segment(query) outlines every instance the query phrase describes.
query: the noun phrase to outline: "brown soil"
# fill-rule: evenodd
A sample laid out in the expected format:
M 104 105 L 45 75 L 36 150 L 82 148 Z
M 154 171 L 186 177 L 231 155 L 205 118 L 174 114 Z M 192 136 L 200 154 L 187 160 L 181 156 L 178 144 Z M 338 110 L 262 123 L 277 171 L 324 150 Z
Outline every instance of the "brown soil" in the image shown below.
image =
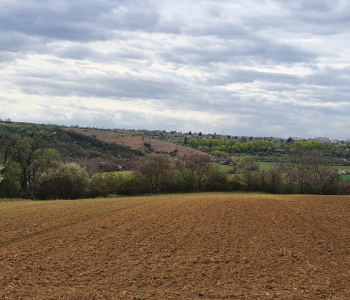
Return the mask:
M 38 202 L 32 201 L 10 202 L 0 202 L 0 299 L 350 299 L 350 198 L 338 196 L 275 196 L 269 195 L 212 193 L 208 194 L 175 195 L 95 200 Z
M 103 130 L 83 129 L 75 128 L 77 129 L 66 129 L 68 130 L 78 132 L 85 135 L 90 136 L 94 136 L 99 139 L 106 142 L 113 142 L 125 146 L 129 146 L 131 149 L 145 151 L 148 149 L 144 145 L 145 142 L 150 144 L 150 147 L 156 151 L 161 152 L 168 153 L 173 151 L 177 149 L 179 155 L 190 153 L 199 153 L 203 155 L 203 152 L 190 148 L 163 141 L 155 138 L 153 139 L 145 136 L 143 137 L 141 133 L 130 131 L 112 131 L 108 130 L 104 131 Z

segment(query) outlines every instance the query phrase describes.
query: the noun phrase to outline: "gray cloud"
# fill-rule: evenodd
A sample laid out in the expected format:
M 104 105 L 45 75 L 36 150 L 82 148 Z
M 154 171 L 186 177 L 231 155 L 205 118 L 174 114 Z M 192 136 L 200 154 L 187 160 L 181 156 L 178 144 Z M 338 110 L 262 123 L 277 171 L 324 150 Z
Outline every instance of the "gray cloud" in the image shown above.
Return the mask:
M 296 1 L 288 2 L 280 0 L 263 1 L 249 0 L 241 2 L 205 0 L 200 3 L 186 0 L 171 1 L 163 0 L 101 0 L 90 2 L 79 0 L 66 1 L 44 0 L 13 1 L 3 0 L 0 5 L 0 105 L 8 108 L 0 111 L 0 118 L 18 118 L 29 121 L 108 127 L 149 128 L 205 131 L 210 127 L 214 130 L 231 134 L 295 136 L 327 135 L 345 139 L 350 137 L 345 126 L 349 112 L 350 75 L 349 38 L 350 4 L 344 1 Z
M 128 49 L 124 47 L 124 49 L 117 49 L 119 50 L 107 54 L 92 50 L 90 47 L 83 45 L 72 45 L 68 46 L 62 47 L 58 49 L 52 49 L 52 53 L 56 56 L 60 58 L 64 58 L 76 60 L 88 60 L 100 62 L 106 62 L 119 61 L 123 59 L 143 60 L 147 58 L 143 52 L 139 50 L 135 49 Z
M 6 52 L 0 51 L 0 63 L 9 62 L 15 60 L 17 56 L 16 57 L 13 53 L 9 52 Z M 4 66 L 5 68 L 5 65 Z
M 175 94 L 179 95 L 189 88 L 171 79 L 153 77 L 135 76 L 128 74 L 123 75 L 113 72 L 91 76 L 82 75 L 76 72 L 72 72 L 69 76 L 63 72 L 45 72 L 31 71 L 26 74 L 26 77 L 20 77 L 16 84 L 21 87 L 24 93 L 55 96 L 54 95 L 64 96 L 95 97 L 112 99 L 131 98 L 158 99 L 167 99 Z
M 113 37 L 113 32 L 110 30 L 136 30 L 154 26 L 158 21 L 158 15 L 156 11 L 152 10 L 148 1 L 143 1 L 141 6 L 139 1 L 115 1 L 103 0 L 85 3 L 87 2 L 77 0 L 73 1 L 46 1 L 30 0 L 25 2 L 16 1 L 12 1 L 2 5 L 0 12 L 0 28 L 9 32 L 20 32 L 29 36 L 39 36 L 51 39 L 78 41 L 84 42 L 94 40 L 105 40 Z

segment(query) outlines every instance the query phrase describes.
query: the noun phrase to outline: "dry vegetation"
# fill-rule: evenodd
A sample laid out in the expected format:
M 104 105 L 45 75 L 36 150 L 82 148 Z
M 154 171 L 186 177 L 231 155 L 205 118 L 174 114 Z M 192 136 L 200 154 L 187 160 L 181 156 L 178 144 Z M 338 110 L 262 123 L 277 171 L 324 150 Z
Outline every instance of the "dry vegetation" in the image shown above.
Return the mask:
M 223 193 L 210 193 L 93 200 L 65 201 L 24 201 L 0 202 L 0 299 L 350 299 L 350 198 L 346 196 L 291 196 Z
M 177 149 L 179 155 L 187 154 L 192 153 L 199 153 L 203 154 L 203 152 L 190 148 L 178 145 L 173 144 L 162 140 L 154 139 L 144 136 L 140 133 L 131 131 L 118 131 L 86 129 L 75 128 L 73 129 L 69 128 L 68 130 L 78 132 L 82 134 L 95 137 L 102 141 L 107 142 L 113 142 L 120 145 L 128 146 L 132 149 L 137 150 L 147 150 L 144 144 L 149 142 L 151 147 L 155 151 L 168 153 L 173 151 Z

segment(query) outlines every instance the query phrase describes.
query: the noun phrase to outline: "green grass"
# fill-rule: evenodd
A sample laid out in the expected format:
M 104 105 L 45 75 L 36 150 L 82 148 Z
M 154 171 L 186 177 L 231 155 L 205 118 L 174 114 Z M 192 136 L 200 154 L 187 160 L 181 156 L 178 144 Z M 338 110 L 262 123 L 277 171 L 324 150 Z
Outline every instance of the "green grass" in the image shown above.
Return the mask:
M 258 162 L 259 168 L 261 170 L 269 170 L 273 168 L 277 163 L 275 162 Z M 227 172 L 233 169 L 233 167 L 228 165 L 224 165 L 216 163 L 215 163 L 212 165 L 223 171 L 225 171 Z M 350 169 L 350 166 L 346 165 L 347 166 L 331 166 L 331 168 L 338 170 Z M 350 174 L 346 175 L 342 175 L 341 178 L 342 181 L 350 181 Z
M 194 243 L 198 243 L 200 240 L 199 236 L 198 238 L 197 236 L 193 241 Z
M 266 169 L 264 170 L 271 169 L 276 165 L 276 162 L 258 162 L 259 168 L 262 169 Z M 342 166 L 331 166 L 331 168 L 339 170 L 350 169 L 350 166 L 346 165 Z
M 276 164 L 275 162 L 259 162 L 258 161 L 259 169 L 266 170 L 272 169 Z
M 233 169 L 233 167 L 228 165 L 218 164 L 219 163 L 214 163 L 213 166 L 218 168 L 223 171 L 229 171 Z
M 184 138 L 182 137 L 172 137 L 170 138 L 164 139 L 164 141 L 165 141 L 176 144 L 180 144 L 184 142 Z
M 350 169 L 350 166 L 346 165 L 347 166 L 332 166 L 333 169 L 343 170 L 346 169 Z
M 345 182 L 346 181 L 350 181 L 350 174 L 346 174 L 348 175 L 342 175 L 341 177 L 341 181 Z
M 133 174 L 133 172 L 129 170 L 124 170 L 120 171 L 116 171 L 106 172 L 102 172 L 102 175 L 111 174 L 120 175 Z

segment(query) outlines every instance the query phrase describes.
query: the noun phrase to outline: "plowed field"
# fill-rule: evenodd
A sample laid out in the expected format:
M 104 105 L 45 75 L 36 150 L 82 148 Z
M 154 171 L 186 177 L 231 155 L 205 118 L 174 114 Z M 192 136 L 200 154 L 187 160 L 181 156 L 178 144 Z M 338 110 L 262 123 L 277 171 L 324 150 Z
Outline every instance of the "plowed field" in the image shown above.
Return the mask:
M 0 299 L 350 299 L 350 197 L 330 196 L 283 196 L 275 195 L 210 193 L 206 194 L 174 195 L 94 200 L 36 202 L 32 201 L 0 202 Z

